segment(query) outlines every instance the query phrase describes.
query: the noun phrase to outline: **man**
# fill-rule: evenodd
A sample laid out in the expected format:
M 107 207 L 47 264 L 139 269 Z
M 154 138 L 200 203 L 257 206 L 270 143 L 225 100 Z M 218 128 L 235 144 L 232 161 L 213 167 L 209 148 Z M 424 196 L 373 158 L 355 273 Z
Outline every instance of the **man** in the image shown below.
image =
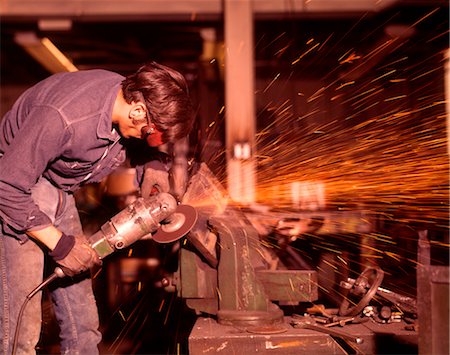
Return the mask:
M 84 184 L 100 181 L 126 160 L 125 146 L 128 139 L 143 139 L 152 147 L 175 141 L 187 135 L 192 127 L 194 116 L 186 82 L 180 73 L 153 62 L 143 66 L 135 73 L 125 78 L 118 74 L 103 70 L 95 70 L 56 74 L 28 89 L 17 101 L 0 122 L 0 330 L 1 337 L 0 354 L 11 354 L 19 310 L 28 295 L 43 279 L 44 259 L 52 259 L 62 267 L 68 277 L 61 279 L 60 285 L 51 291 L 56 317 L 60 326 L 61 352 L 73 354 L 98 354 L 97 346 L 101 339 L 97 309 L 87 269 L 101 262 L 84 237 L 72 192 Z M 40 335 L 41 319 L 41 297 L 39 292 L 28 304 L 24 312 L 17 344 L 17 353 L 24 354 L 34 353 Z M 154 180 L 168 175 L 156 172 L 153 177 L 146 172 L 147 185 L 153 184 Z M 159 182 L 160 187 L 168 182 Z

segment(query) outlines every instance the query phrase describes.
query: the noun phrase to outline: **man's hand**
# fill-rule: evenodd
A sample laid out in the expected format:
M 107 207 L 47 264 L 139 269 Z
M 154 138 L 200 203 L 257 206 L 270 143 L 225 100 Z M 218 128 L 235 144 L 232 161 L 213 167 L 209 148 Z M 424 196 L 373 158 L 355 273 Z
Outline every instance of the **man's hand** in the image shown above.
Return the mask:
M 84 236 L 75 237 L 70 235 L 63 234 L 60 240 L 53 251 L 48 254 L 53 257 L 53 258 L 62 268 L 64 272 L 67 276 L 73 276 L 89 269 L 95 265 L 101 265 L 101 261 L 95 251 L 91 247 Z
M 158 170 L 151 168 L 146 168 L 144 173 L 144 177 L 141 188 L 141 193 L 142 197 L 146 198 L 156 192 L 169 192 L 170 188 L 169 179 L 169 172 L 162 170 Z

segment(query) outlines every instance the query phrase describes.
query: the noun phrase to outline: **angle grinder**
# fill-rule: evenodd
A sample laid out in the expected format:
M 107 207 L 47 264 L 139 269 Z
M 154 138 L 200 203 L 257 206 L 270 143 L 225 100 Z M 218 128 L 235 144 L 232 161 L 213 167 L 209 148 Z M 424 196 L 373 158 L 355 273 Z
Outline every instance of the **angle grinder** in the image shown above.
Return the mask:
M 197 212 L 194 207 L 187 205 L 178 205 L 174 197 L 168 193 L 163 192 L 151 196 L 147 198 L 139 198 L 113 217 L 107 222 L 101 226 L 100 230 L 88 238 L 88 242 L 98 255 L 101 260 L 117 250 L 123 249 L 129 246 L 135 242 L 142 239 L 152 239 L 159 243 L 168 243 L 173 242 L 181 238 L 188 233 L 197 221 Z M 57 266 L 54 273 L 47 278 L 43 283 L 30 293 L 32 296 L 44 286 L 56 278 L 65 276 L 63 270 Z
M 163 192 L 152 195 L 147 198 L 139 198 L 113 217 L 107 222 L 101 226 L 100 230 L 87 239 L 89 244 L 96 252 L 101 260 L 117 250 L 125 248 L 137 241 L 143 239 L 152 239 L 159 243 L 168 243 L 173 242 L 181 238 L 188 233 L 197 221 L 197 213 L 194 207 L 187 205 L 178 205 L 174 197 L 168 193 Z M 66 276 L 61 267 L 56 267 L 54 272 L 32 291 L 27 296 L 20 310 L 14 338 L 12 354 L 16 354 L 17 348 L 17 342 L 22 316 L 27 303 L 34 295 L 55 279 Z
M 129 246 L 135 242 L 142 239 L 152 239 L 159 243 L 168 243 L 176 241 L 186 235 L 194 225 L 197 219 L 197 213 L 194 207 L 187 205 L 178 205 L 174 197 L 168 193 L 163 192 L 151 196 L 147 198 L 139 198 L 104 224 L 97 233 L 88 238 L 88 242 L 97 253 L 100 259 L 102 259 L 116 250 L 119 250 Z

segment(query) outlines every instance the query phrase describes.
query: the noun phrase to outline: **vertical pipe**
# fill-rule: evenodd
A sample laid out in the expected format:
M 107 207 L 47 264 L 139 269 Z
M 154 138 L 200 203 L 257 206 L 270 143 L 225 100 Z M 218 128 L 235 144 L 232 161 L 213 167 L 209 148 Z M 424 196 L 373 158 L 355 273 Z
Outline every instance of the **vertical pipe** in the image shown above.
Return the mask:
M 171 171 L 171 180 L 173 191 L 172 191 L 176 198 L 180 200 L 186 191 L 188 180 L 188 164 L 189 142 L 188 138 L 185 137 L 174 143 L 173 148 L 173 161 Z
M 446 106 L 446 116 L 447 136 L 447 153 L 450 154 L 450 101 L 449 103 L 450 97 L 450 49 L 447 49 L 444 54 L 445 58 L 444 71 L 445 98 Z
M 254 202 L 255 198 L 255 163 L 254 159 L 255 153 L 255 121 L 254 72 L 253 15 L 252 0 L 224 0 L 225 28 L 225 101 L 227 164 L 228 192 L 232 200 L 246 204 Z

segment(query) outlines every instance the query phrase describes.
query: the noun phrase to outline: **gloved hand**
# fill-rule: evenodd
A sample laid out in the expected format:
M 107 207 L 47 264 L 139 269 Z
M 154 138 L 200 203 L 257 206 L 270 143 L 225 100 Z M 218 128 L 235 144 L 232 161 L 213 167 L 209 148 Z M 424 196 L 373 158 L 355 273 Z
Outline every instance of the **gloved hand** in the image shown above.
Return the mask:
M 161 170 L 149 167 L 144 170 L 144 176 L 141 188 L 141 195 L 145 198 L 149 197 L 152 193 L 152 189 L 155 188 L 159 192 L 169 192 L 170 188 L 169 179 L 169 173 L 165 170 Z
M 64 272 L 67 276 L 73 276 L 89 269 L 95 265 L 101 265 L 101 261 L 96 253 L 89 244 L 87 240 L 84 236 L 75 237 L 70 235 L 63 234 L 53 251 L 48 254 L 53 257 L 53 258 L 62 268 Z

